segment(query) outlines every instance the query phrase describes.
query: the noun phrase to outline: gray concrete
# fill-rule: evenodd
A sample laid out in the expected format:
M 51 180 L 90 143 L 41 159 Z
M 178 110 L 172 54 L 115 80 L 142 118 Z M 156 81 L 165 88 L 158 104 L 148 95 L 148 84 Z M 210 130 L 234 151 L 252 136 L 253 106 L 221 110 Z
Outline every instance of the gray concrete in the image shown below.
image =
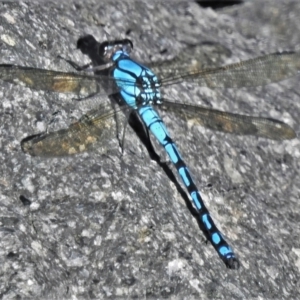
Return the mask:
M 67 126 L 100 100 L 106 101 L 104 95 L 82 104 L 73 101 L 72 96 L 38 91 L 1 82 L 0 87 L 0 163 L 0 257 L 1 267 L 0 294 L 4 299 L 27 298 L 156 299 L 160 298 L 183 299 L 215 298 L 222 299 L 278 298 L 283 299 L 299 298 L 300 256 L 300 182 L 299 169 L 300 145 L 299 138 L 290 141 L 278 142 L 259 138 L 237 136 L 215 132 L 186 123 L 172 115 L 162 114 L 184 157 L 191 170 L 214 219 L 235 250 L 241 262 L 240 271 L 227 270 L 210 244 L 206 244 L 203 236 L 176 186 L 157 163 L 151 160 L 145 148 L 130 128 L 126 134 L 126 149 L 122 157 L 119 148 L 109 149 L 104 156 L 95 151 L 72 157 L 46 159 L 27 156 L 21 151 L 20 142 L 25 137 L 48 129 L 52 131 Z M 89 62 L 75 48 L 77 37 L 90 33 L 100 40 L 126 37 L 127 30 L 135 46 L 134 57 L 143 62 L 170 59 L 191 45 L 198 44 L 203 56 L 203 64 L 228 63 L 282 50 L 300 50 L 300 1 L 257 0 L 221 11 L 204 10 L 192 3 L 142 1 L 86 1 L 80 5 L 46 4 L 0 4 L 0 40 L 1 62 L 58 70 L 72 70 L 69 66 L 55 57 L 59 54 L 81 64 Z M 166 95 L 172 99 L 206 105 L 229 111 L 276 118 L 286 122 L 299 133 L 300 97 L 299 76 L 281 83 L 259 88 L 232 90 L 211 90 L 183 84 L 166 89 Z M 25 206 L 20 199 L 21 194 L 30 201 Z M 157 152 L 166 160 L 164 152 L 156 145 Z

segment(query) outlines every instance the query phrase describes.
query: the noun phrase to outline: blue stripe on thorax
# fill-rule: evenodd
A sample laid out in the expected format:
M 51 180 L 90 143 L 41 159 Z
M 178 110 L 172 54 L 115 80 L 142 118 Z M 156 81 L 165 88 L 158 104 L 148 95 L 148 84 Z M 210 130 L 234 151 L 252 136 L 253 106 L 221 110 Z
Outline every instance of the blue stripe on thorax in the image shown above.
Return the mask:
M 132 60 L 126 55 L 115 55 L 116 59 L 116 65 L 111 75 L 116 79 L 116 85 L 120 88 L 120 92 L 124 100 L 130 106 L 136 110 L 139 105 L 151 103 L 156 99 L 160 99 L 161 97 L 160 93 L 158 88 L 151 86 L 151 82 L 157 84 L 158 80 L 155 74 L 151 70 L 144 66 Z

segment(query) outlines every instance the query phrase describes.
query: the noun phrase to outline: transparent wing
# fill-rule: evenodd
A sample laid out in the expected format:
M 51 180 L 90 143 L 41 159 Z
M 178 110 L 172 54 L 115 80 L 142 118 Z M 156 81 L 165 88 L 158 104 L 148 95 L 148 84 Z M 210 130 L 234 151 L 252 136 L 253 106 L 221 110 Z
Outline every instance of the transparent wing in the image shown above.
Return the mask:
M 52 91 L 62 93 L 74 93 L 81 97 L 87 97 L 98 93 L 111 94 L 118 92 L 120 88 L 115 85 L 115 81 L 116 79 L 105 76 L 83 74 L 77 73 L 60 72 L 56 71 L 19 66 L 16 65 L 0 64 L 0 79 L 15 84 L 23 85 L 32 89 L 39 90 Z M 124 88 L 132 86 L 136 83 L 133 81 L 117 79 L 121 87 L 124 82 Z
M 300 69 L 300 53 L 275 53 L 229 65 L 222 67 L 207 69 L 204 70 L 192 67 L 184 72 L 182 68 L 172 69 L 173 76 L 160 79 L 157 85 L 164 86 L 174 84 L 184 81 L 194 82 L 199 85 L 214 88 L 232 88 L 256 86 L 265 85 L 273 82 L 277 82 L 296 75 Z M 81 97 L 85 97 L 100 93 L 112 94 L 118 92 L 122 86 L 125 89 L 133 86 L 137 86 L 138 82 L 121 79 L 117 79 L 119 83 L 119 88 L 115 84 L 115 78 L 111 78 L 106 76 L 62 72 L 11 65 L 3 64 L 0 67 L 0 79 L 6 81 L 16 84 L 21 84 L 33 89 L 59 92 L 64 93 L 75 93 Z
M 93 110 L 82 117 L 79 121 L 72 124 L 68 128 L 53 132 L 41 134 L 23 140 L 21 144 L 23 151 L 33 156 L 55 157 L 60 156 L 65 156 L 87 151 L 97 146 L 98 152 L 105 152 L 110 146 L 112 139 L 117 136 L 118 130 L 117 119 L 125 125 L 126 119 L 126 110 L 131 109 L 125 106 L 114 109 L 109 105 L 102 105 L 97 110 Z M 229 133 L 258 136 L 276 140 L 293 139 L 296 135 L 292 128 L 280 121 L 274 119 L 255 117 L 229 113 L 211 109 L 199 106 L 195 106 L 174 102 L 164 99 L 163 104 L 156 106 L 161 110 L 165 110 L 173 112 L 187 120 L 192 120 L 197 123 L 208 128 Z
M 230 113 L 203 107 L 201 106 L 189 105 L 175 102 L 164 99 L 163 104 L 155 106 L 159 109 L 174 113 L 187 120 L 191 120 L 200 125 L 211 129 L 228 133 L 231 133 L 243 135 L 253 135 L 275 140 L 279 140 L 292 139 L 296 137 L 295 131 L 289 126 L 281 121 L 269 118 L 255 117 Z
M 268 84 L 273 82 L 277 82 L 296 75 L 300 69 L 300 53 L 292 52 L 285 52 L 281 53 L 276 53 L 263 56 L 237 63 L 231 64 L 221 67 L 205 69 L 200 69 L 192 66 L 182 74 L 182 68 L 173 69 L 171 73 L 175 76 L 163 78 L 160 81 L 160 85 L 163 86 L 174 84 L 184 81 L 193 82 L 201 86 L 212 88 L 233 88 L 259 86 Z
M 200 44 L 187 47 L 174 58 L 171 60 L 157 61 L 146 64 L 155 74 L 159 74 L 159 78 L 167 78 L 171 77 L 175 75 L 184 74 L 195 69 L 202 70 L 206 68 L 211 68 L 221 66 L 222 62 L 231 57 L 231 51 L 222 45 L 217 43 L 204 42 Z
M 22 150 L 27 153 L 33 156 L 52 157 L 71 155 L 97 148 L 98 153 L 102 153 L 111 147 L 112 140 L 117 137 L 119 129 L 119 122 L 125 124 L 126 120 L 125 110 L 130 109 L 127 107 L 118 107 L 115 109 L 108 104 L 100 106 L 97 110 L 92 110 L 83 116 L 76 122 L 72 124 L 66 129 L 62 129 L 55 132 L 45 133 L 40 134 L 26 138 L 21 143 Z

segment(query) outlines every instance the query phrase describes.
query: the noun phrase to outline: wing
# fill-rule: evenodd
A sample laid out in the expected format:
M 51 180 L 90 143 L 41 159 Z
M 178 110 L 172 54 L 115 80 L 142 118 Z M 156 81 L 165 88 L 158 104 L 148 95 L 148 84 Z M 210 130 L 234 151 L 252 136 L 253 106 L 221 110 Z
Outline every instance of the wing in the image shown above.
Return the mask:
M 182 74 L 182 68 L 172 70 L 173 76 L 160 79 L 160 85 L 163 86 L 174 84 L 184 81 L 193 82 L 201 86 L 212 88 L 233 88 L 259 86 L 266 85 L 273 82 L 277 82 L 296 75 L 300 69 L 300 53 L 292 52 L 285 52 L 281 53 L 276 53 L 263 56 L 237 63 L 231 64 L 221 67 L 206 69 L 200 69 L 192 66 Z
M 267 118 L 255 117 L 230 113 L 194 105 L 189 105 L 175 102 L 164 99 L 162 104 L 156 106 L 161 110 L 172 112 L 187 120 L 192 120 L 200 125 L 211 129 L 228 133 L 231 133 L 243 135 L 253 135 L 275 140 L 279 140 L 292 139 L 296 137 L 296 133 L 291 127 L 284 123 L 275 119 Z
M 172 76 L 177 75 L 184 74 L 188 72 L 196 69 L 203 70 L 206 68 L 210 68 L 220 66 L 222 62 L 231 57 L 231 51 L 222 45 L 218 43 L 203 42 L 203 43 L 196 45 L 192 45 L 187 47 L 174 58 L 170 60 L 159 61 L 151 62 L 146 64 L 155 74 L 159 74 L 160 78 L 168 78 Z
M 98 152 L 103 153 L 110 147 L 113 137 L 117 137 L 118 133 L 118 122 L 125 124 L 126 111 L 130 107 L 118 107 L 114 109 L 109 105 L 102 105 L 97 110 L 93 110 L 82 117 L 79 121 L 72 124 L 67 129 L 63 129 L 55 132 L 45 133 L 24 139 L 21 143 L 22 150 L 27 153 L 33 156 L 54 157 L 71 155 L 90 150 L 97 146 Z M 286 124 L 280 121 L 274 119 L 255 117 L 229 113 L 198 106 L 188 105 L 171 101 L 164 99 L 163 104 L 156 106 L 161 110 L 171 111 L 188 120 L 192 120 L 200 125 L 204 126 L 211 129 L 225 132 L 246 135 L 253 135 L 276 140 L 292 139 L 296 137 L 294 130 Z
M 22 150 L 27 153 L 33 156 L 52 157 L 65 156 L 87 151 L 97 147 L 98 152 L 102 153 L 111 147 L 111 143 L 114 137 L 117 137 L 119 127 L 118 122 L 126 122 L 125 117 L 124 110 L 129 109 L 126 107 L 114 109 L 109 105 L 102 105 L 97 110 L 93 110 L 84 115 L 80 120 L 70 125 L 69 128 L 53 132 L 40 134 L 26 138 L 21 143 Z
M 62 93 L 72 93 L 77 95 L 81 98 L 88 97 L 99 93 L 110 94 L 118 92 L 120 88 L 115 85 L 115 79 L 110 77 L 104 76 L 62 72 L 35 68 L 5 64 L 0 64 L 0 79 L 15 84 L 23 85 L 32 89 L 50 91 Z M 135 84 L 133 81 L 118 79 L 120 86 L 122 86 L 122 81 L 127 88 Z

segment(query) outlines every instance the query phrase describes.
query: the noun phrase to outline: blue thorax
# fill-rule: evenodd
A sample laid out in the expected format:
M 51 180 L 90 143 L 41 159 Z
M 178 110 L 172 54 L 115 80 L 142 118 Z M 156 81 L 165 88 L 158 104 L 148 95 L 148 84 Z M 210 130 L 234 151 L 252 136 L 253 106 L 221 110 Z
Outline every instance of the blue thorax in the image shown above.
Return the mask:
M 112 60 L 115 64 L 112 74 L 116 81 L 117 86 L 120 88 L 120 93 L 126 103 L 130 106 L 135 109 L 143 105 L 160 102 L 161 97 L 160 92 L 158 88 L 159 85 L 157 77 L 150 69 L 138 63 L 131 59 L 128 53 L 122 50 L 118 50 L 112 55 Z

